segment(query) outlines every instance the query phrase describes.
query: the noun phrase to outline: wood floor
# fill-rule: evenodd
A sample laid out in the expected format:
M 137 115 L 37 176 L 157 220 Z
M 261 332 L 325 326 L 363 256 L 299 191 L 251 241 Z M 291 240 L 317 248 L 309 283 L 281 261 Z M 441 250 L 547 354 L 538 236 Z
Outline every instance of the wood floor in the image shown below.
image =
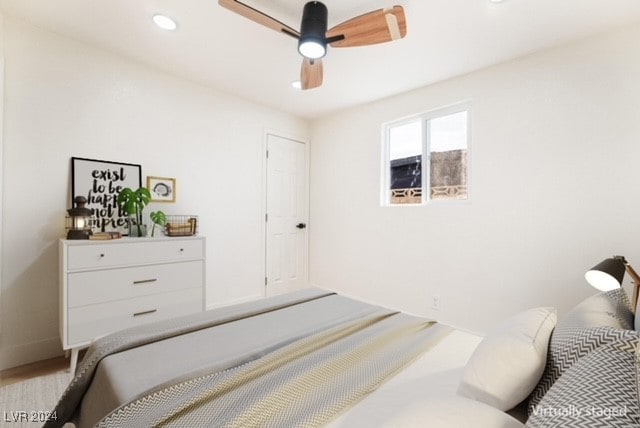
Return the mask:
M 59 357 L 42 361 L 14 368 L 2 371 L 0 371 L 0 387 L 9 385 L 33 378 L 64 370 L 69 370 L 69 359 L 62 357 Z

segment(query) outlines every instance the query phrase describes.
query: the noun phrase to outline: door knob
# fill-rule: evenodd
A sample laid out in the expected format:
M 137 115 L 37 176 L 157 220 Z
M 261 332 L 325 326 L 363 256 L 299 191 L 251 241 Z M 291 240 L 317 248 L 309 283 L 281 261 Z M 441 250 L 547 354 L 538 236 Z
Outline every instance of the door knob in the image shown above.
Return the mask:
M 304 229 L 308 226 L 304 223 L 300 223 L 296 225 L 296 228 L 300 229 Z

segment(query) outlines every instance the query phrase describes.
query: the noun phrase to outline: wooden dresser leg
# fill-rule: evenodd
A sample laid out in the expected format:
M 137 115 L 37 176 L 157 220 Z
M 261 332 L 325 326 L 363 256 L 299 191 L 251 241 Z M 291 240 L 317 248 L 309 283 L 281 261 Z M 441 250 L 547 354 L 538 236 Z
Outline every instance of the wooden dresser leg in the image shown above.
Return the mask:
M 70 365 L 70 373 L 75 376 L 76 365 L 77 367 L 77 361 L 79 353 L 79 348 L 74 348 L 71 350 Z

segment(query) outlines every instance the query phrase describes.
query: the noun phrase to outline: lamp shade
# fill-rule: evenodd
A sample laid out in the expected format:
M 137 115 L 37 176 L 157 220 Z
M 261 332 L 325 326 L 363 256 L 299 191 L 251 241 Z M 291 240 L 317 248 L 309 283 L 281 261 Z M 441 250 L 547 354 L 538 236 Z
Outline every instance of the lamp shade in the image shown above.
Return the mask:
M 599 290 L 604 291 L 608 291 L 620 288 L 622 283 L 625 272 L 624 258 L 615 257 L 617 258 L 609 258 L 604 260 L 585 273 L 585 278 L 590 285 Z

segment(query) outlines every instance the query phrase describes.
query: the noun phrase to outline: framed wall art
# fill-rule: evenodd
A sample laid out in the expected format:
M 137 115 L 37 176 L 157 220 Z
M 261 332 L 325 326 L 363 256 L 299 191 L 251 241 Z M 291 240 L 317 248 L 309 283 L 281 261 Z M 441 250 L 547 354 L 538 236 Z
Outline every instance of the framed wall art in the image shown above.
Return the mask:
M 151 200 L 154 202 L 176 202 L 176 178 L 159 177 L 147 176 L 147 187 L 151 194 Z
M 72 180 L 72 199 L 79 195 L 87 198 L 87 207 L 92 210 L 92 230 L 96 232 L 118 231 L 126 234 L 127 216 L 118 206 L 117 197 L 121 190 L 126 187 L 136 190 L 142 186 L 141 165 L 127 163 L 72 157 L 71 162 Z

